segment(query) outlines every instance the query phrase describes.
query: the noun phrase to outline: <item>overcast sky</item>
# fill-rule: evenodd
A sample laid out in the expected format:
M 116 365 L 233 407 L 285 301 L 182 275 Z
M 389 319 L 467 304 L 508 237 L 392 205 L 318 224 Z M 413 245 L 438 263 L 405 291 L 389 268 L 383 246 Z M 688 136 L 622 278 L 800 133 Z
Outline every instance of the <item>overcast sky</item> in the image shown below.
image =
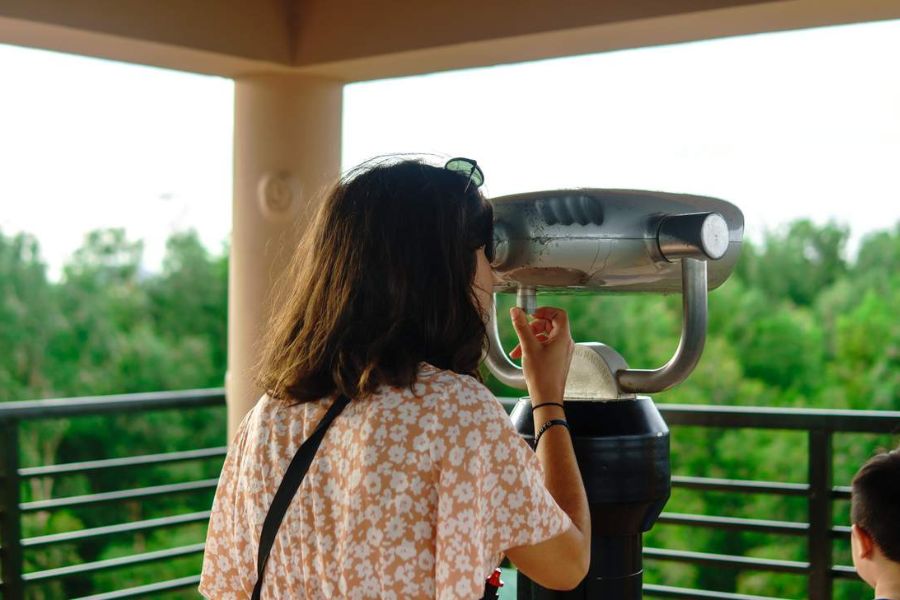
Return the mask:
M 801 216 L 821 223 L 831 218 L 850 225 L 856 242 L 865 232 L 894 225 L 900 215 L 900 20 L 685 44 L 350 85 L 345 91 L 344 168 L 376 155 L 397 152 L 422 152 L 475 157 L 485 170 L 487 192 L 492 195 L 571 186 L 638 188 L 713 195 L 732 201 L 744 211 L 751 237 Z M 125 226 L 132 237 L 146 240 L 146 266 L 157 269 L 165 239 L 170 232 L 194 226 L 211 248 L 218 248 L 230 230 L 232 104 L 233 84 L 227 80 L 0 45 L 0 228 L 5 234 L 25 230 L 37 235 L 53 274 L 93 227 Z

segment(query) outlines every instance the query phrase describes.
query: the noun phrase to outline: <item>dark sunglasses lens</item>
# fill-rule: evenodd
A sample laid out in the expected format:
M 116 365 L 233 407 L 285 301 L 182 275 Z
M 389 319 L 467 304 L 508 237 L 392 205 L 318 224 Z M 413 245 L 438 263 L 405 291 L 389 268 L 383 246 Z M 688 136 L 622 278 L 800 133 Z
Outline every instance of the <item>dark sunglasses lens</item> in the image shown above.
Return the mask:
M 484 174 L 474 161 L 464 158 L 452 158 L 445 165 L 446 169 L 456 172 L 465 177 L 476 187 L 480 187 L 484 181 Z
M 471 172 L 471 181 L 476 187 L 480 187 L 484 182 L 484 176 L 480 168 L 476 165 Z
M 459 158 L 455 158 L 450 160 L 446 163 L 445 168 L 449 170 L 467 174 L 471 169 L 473 165 L 468 159 Z

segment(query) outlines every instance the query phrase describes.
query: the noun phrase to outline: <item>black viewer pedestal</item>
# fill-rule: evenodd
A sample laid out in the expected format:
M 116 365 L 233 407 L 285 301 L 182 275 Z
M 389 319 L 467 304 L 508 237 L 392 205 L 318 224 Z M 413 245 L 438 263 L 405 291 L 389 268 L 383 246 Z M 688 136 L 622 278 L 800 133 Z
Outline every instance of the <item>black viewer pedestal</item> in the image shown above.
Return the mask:
M 591 513 L 592 547 L 591 563 L 588 575 L 576 589 L 564 592 L 548 590 L 537 585 L 520 573 L 518 577 L 518 600 L 634 600 L 642 598 L 642 534 L 650 529 L 670 496 L 669 429 L 649 396 L 640 396 L 634 400 L 619 400 L 602 402 L 568 401 L 565 405 L 566 417 L 571 427 L 574 449 L 586 490 Z M 518 431 L 529 443 L 533 444 L 534 431 L 530 400 L 523 397 L 512 411 L 511 418 Z

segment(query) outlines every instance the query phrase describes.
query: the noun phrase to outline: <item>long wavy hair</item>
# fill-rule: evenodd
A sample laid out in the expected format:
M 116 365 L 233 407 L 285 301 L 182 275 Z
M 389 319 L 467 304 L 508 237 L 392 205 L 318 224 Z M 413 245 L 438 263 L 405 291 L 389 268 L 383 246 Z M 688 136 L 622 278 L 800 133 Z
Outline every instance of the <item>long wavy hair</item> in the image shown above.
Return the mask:
M 397 159 L 366 163 L 347 174 L 329 192 L 296 252 L 266 334 L 256 379 L 272 398 L 306 402 L 338 392 L 354 399 L 366 398 L 383 386 L 413 386 L 422 361 L 440 368 L 476 377 L 487 338 L 483 315 L 490 307 L 480 306 L 472 287 L 477 265 L 476 250 L 492 241 L 492 206 L 462 174 L 430 165 L 421 160 Z

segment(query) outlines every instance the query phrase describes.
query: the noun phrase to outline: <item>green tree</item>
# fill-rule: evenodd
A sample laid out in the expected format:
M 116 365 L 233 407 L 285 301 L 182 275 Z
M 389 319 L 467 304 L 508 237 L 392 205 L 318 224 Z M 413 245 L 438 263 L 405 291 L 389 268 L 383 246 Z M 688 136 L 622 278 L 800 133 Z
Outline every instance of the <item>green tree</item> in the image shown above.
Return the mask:
M 39 243 L 32 236 L 22 233 L 8 238 L 0 230 L 0 349 L 0 401 L 20 400 L 51 395 L 54 391 L 51 375 L 54 365 L 47 362 L 46 347 L 61 322 L 61 316 L 55 301 L 53 290 L 46 277 L 46 268 L 40 258 Z
M 0 236 L 0 401 L 221 386 L 226 364 L 228 250 L 212 254 L 192 231 L 172 235 L 160 274 L 141 271 L 142 244 L 114 229 L 92 232 L 64 269 L 60 282 L 49 282 L 36 240 L 28 235 Z M 705 355 L 691 377 L 676 389 L 654 396 L 657 403 L 900 409 L 900 328 L 895 309 L 900 303 L 900 226 L 866 236 L 854 261 L 845 258 L 846 227 L 800 221 L 768 234 L 760 244 L 747 243 L 735 274 L 710 296 L 709 330 Z M 164 411 L 28 423 L 22 428 L 20 453 L 26 466 L 219 446 L 225 443 L 225 413 L 220 408 L 191 411 Z M 543 295 L 540 302 L 568 309 L 576 341 L 601 341 L 619 350 L 632 367 L 649 368 L 663 364 L 675 350 L 682 321 L 679 295 Z M 803 435 L 784 432 L 678 427 L 672 432 L 672 471 L 683 475 L 796 482 L 806 480 Z M 25 501 L 215 477 L 219 462 L 184 462 L 56 478 L 32 478 L 21 492 Z M 173 495 L 104 506 L 102 510 L 81 507 L 27 516 L 23 522 L 26 537 L 207 509 L 209 493 L 192 496 Z M 648 545 L 792 560 L 806 560 L 802 539 L 665 525 L 656 527 L 647 538 Z M 43 569 L 202 541 L 203 526 L 190 525 L 153 532 L 105 538 L 25 554 L 28 569 Z M 688 565 L 648 562 L 647 580 L 723 591 L 802 598 L 806 592 L 802 577 L 711 569 Z M 807 517 L 804 499 L 677 490 L 666 511 L 804 522 Z M 156 568 L 114 570 L 33 589 L 34 597 L 72 597 L 159 580 L 161 572 Z M 896 437 L 835 436 L 835 484 L 846 484 L 857 467 L 879 446 L 896 445 Z M 195 574 L 197 556 L 165 564 L 165 578 Z M 516 338 L 505 315 L 514 297 L 501 296 L 499 310 L 505 347 L 511 349 Z M 863 590 L 850 582 L 834 596 L 850 600 Z M 522 394 L 490 382 L 498 396 Z M 840 522 L 846 522 L 846 506 L 838 509 Z M 840 558 L 847 561 L 846 548 L 838 544 Z
M 199 373 L 193 379 L 202 382 L 206 386 L 222 386 L 223 368 L 227 361 L 227 296 L 228 276 L 227 247 L 221 256 L 215 257 L 210 255 L 197 236 L 195 231 L 182 232 L 169 237 L 162 275 L 148 282 L 150 297 L 150 312 L 156 330 L 171 343 L 180 340 L 191 340 L 198 350 L 205 345 L 207 355 L 203 361 L 210 366 L 202 378 Z
M 753 244 L 747 244 L 737 275 L 752 286 L 763 291 L 769 300 L 785 299 L 799 305 L 810 305 L 821 290 L 830 285 L 847 272 L 847 266 L 844 256 L 844 250 L 849 231 L 846 227 L 831 223 L 820 227 L 807 220 L 800 220 L 792 223 L 783 231 L 767 233 L 763 246 L 758 250 Z

